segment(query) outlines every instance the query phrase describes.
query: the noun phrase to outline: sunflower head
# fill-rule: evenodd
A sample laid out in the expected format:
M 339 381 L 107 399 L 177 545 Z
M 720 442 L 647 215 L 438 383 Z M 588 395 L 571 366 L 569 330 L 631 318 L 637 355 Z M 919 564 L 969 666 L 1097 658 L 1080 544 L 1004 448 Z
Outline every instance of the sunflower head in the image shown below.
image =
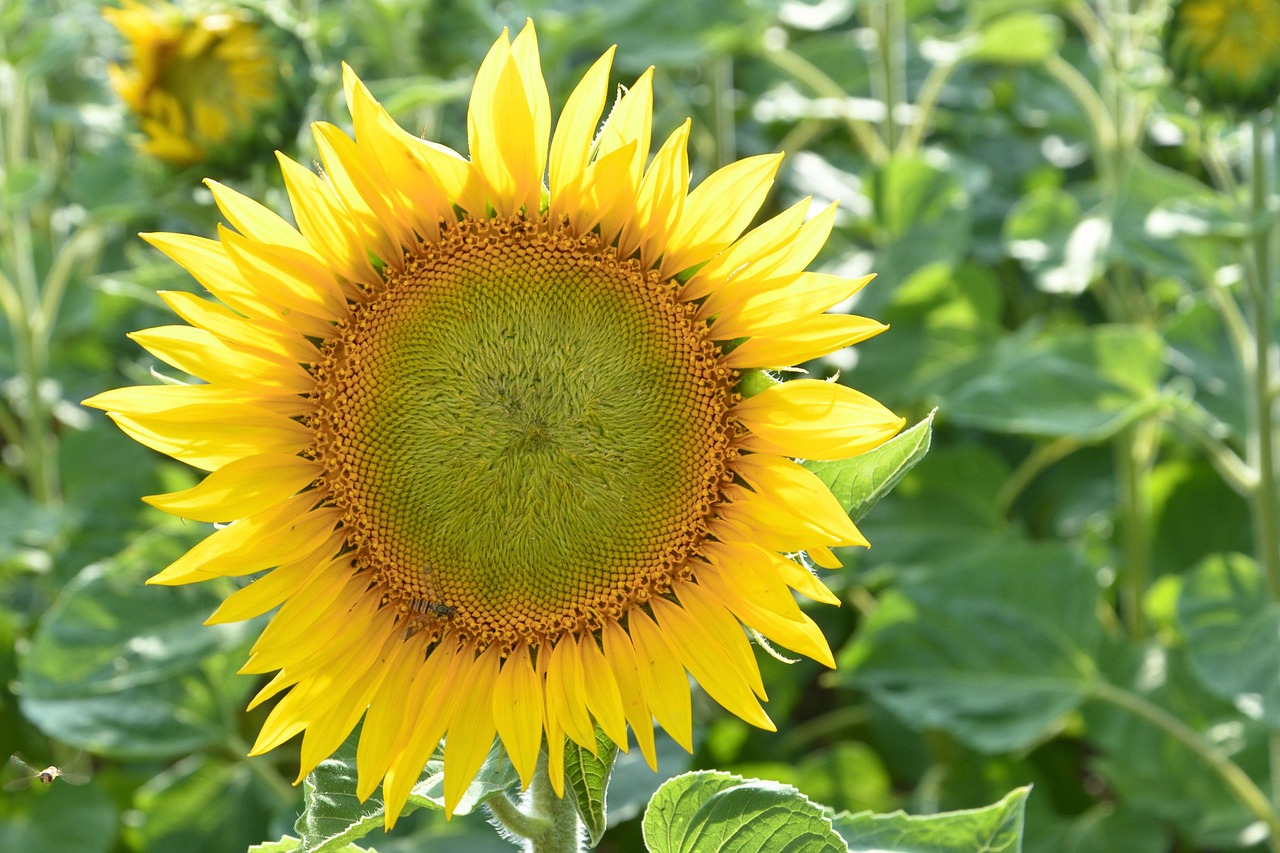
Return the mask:
M 241 620 L 277 609 L 244 670 L 277 673 L 253 702 L 279 697 L 253 749 L 264 752 L 303 732 L 301 775 L 326 758 L 364 717 L 357 758 L 362 799 L 381 786 L 392 823 L 440 738 L 445 737 L 445 805 L 452 810 L 497 738 L 526 785 L 544 748 L 552 784 L 562 791 L 565 737 L 595 751 L 597 726 L 625 750 L 629 732 L 651 765 L 655 760 L 653 720 L 691 749 L 690 674 L 724 707 L 757 726 L 772 728 L 748 631 L 833 666 L 829 646 L 792 594 L 836 603 L 809 567 L 839 567 L 831 547 L 867 544 L 825 485 L 793 458 L 841 459 L 877 446 L 899 431 L 903 420 L 849 386 L 810 379 L 758 382 L 762 369 L 786 368 L 875 335 L 885 326 L 858 316 L 825 313 L 867 282 L 806 271 L 834 225 L 831 207 L 810 218 L 807 199 L 747 231 L 765 200 L 780 156 L 760 155 L 723 167 L 690 191 L 686 121 L 651 154 L 651 72 L 623 91 L 602 126 L 613 50 L 596 62 L 571 94 L 554 129 L 532 23 L 512 41 L 504 31 L 478 70 L 468 116 L 469 158 L 401 130 L 349 69 L 343 78 L 356 138 L 324 122 L 314 126 L 323 174 L 280 158 L 296 228 L 263 206 L 215 182 L 210 188 L 229 225 L 213 240 L 174 234 L 147 235 L 217 297 L 162 294 L 186 323 L 135 334 L 149 352 L 204 383 L 118 389 L 91 399 L 136 440 L 210 473 L 189 490 L 146 498 L 167 513 L 224 525 L 152 581 L 174 585 L 220 576 L 260 575 L 228 598 L 210 621 Z
M 108 69 L 111 85 L 136 118 L 143 135 L 140 150 L 177 167 L 205 163 L 222 167 L 234 165 L 247 151 L 277 148 L 296 131 L 302 105 L 309 93 L 309 66 L 299 40 L 289 31 L 249 7 L 225 5 L 217 11 L 189 12 L 165 2 L 145 4 L 136 0 L 124 0 L 121 8 L 105 7 L 101 13 L 128 41 L 129 60 Z
M 1164 44 L 1166 61 L 1180 83 L 1209 106 L 1259 111 L 1276 102 L 1280 90 L 1280 3 L 1275 0 L 1180 0 L 1174 6 L 1165 33 Z

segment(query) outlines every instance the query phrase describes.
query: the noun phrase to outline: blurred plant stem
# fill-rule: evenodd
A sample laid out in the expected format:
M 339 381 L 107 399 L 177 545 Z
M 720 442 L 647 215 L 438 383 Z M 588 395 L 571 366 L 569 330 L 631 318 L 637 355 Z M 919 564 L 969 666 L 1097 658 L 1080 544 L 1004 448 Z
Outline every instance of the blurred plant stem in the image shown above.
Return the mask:
M 63 156 L 52 137 L 32 139 L 31 115 L 34 98 L 43 98 L 43 91 L 32 92 L 32 81 L 18 67 L 0 66 L 10 85 L 4 87 L 7 97 L 0 114 L 0 173 L 5 183 L 0 215 L 0 306 L 13 339 L 16 375 L 3 391 L 11 408 L 0 408 L 0 438 L 9 447 L 34 502 L 51 507 L 61 502 L 55 410 L 59 392 L 50 375 L 50 358 L 55 324 L 69 284 L 78 271 L 94 266 L 103 241 L 100 229 L 92 223 L 81 224 L 62 234 L 40 196 L 53 193 Z M 37 259 L 50 257 L 42 277 Z
M 1093 698 L 1119 707 L 1152 724 L 1188 749 L 1216 773 L 1239 802 L 1256 818 L 1269 827 L 1269 849 L 1275 853 L 1280 853 L 1280 814 L 1275 810 L 1265 794 L 1243 769 L 1220 748 L 1206 739 L 1198 732 L 1173 715 L 1138 694 L 1100 680 L 1093 685 Z
M 898 125 L 900 105 L 905 106 L 908 98 L 905 67 L 906 41 L 904 4 L 898 0 L 875 0 L 867 4 L 866 16 L 875 34 L 879 62 L 871 65 L 871 79 L 874 97 L 884 105 L 882 132 L 886 148 L 896 153 L 898 146 Z
M 495 820 L 509 833 L 525 840 L 523 848 L 528 853 L 578 853 L 583 849 L 578 818 L 572 801 L 557 795 L 551 784 L 547 766 L 546 752 L 539 755 L 537 766 L 524 801 L 527 810 L 523 810 L 504 794 L 496 794 L 485 802 Z
M 1254 118 L 1250 126 L 1250 214 L 1254 235 L 1245 264 L 1253 349 L 1244 360 L 1248 392 L 1249 427 L 1246 444 L 1247 460 L 1257 475 L 1250 501 L 1254 527 L 1256 555 L 1273 599 L 1280 600 L 1280 502 L 1277 495 L 1276 446 L 1273 385 L 1276 367 L 1276 346 L 1274 338 L 1276 284 L 1275 277 L 1275 242 L 1274 177 L 1269 166 L 1275 157 L 1273 116 L 1268 113 Z

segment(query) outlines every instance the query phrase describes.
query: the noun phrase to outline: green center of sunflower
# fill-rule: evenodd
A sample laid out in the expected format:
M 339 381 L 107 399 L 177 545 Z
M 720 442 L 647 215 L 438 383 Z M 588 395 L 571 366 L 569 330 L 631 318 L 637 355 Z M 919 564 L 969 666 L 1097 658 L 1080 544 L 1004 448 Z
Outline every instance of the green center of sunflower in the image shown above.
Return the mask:
M 728 413 L 733 378 L 672 284 L 616 256 L 613 249 L 537 220 L 463 220 L 393 274 L 369 301 L 359 306 L 317 370 L 316 456 L 325 464 L 325 485 L 346 516 L 358 568 L 420 628 L 442 632 L 449 628 L 482 645 L 536 642 L 599 626 L 688 574 L 686 563 L 703 538 L 734 452 Z

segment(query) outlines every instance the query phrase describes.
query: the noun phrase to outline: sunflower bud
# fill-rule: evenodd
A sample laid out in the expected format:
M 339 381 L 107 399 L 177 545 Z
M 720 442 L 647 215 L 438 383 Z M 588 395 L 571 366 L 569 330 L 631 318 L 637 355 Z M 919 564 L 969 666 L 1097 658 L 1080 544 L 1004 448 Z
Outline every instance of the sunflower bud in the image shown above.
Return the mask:
M 1280 92 L 1280 4 L 1275 0 L 1181 0 L 1175 4 L 1165 33 L 1164 48 L 1166 62 L 1181 85 L 1211 107 L 1249 111 L 1262 110 L 1275 103 Z
M 202 163 L 225 168 L 245 161 L 246 157 L 281 147 L 297 133 L 303 105 L 311 90 L 310 67 L 300 41 L 292 32 L 260 12 L 244 6 L 225 5 L 195 13 L 164 2 L 145 5 L 134 0 L 124 0 L 121 8 L 103 8 L 103 16 L 128 40 L 129 61 L 109 67 L 109 82 L 134 115 L 143 135 L 139 150 L 180 168 Z

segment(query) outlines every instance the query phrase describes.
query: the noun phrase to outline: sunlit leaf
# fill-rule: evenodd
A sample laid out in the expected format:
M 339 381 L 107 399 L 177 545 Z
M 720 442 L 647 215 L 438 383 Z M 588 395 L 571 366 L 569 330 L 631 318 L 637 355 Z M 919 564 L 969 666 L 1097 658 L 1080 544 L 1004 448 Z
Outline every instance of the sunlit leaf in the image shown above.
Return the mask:
M 755 850 L 803 850 L 812 853 L 842 853 L 846 848 L 822 808 L 788 786 L 740 777 L 716 771 L 699 771 L 674 778 L 662 786 L 651 801 L 643 822 L 645 843 L 650 853 L 698 853 L 702 851 Z
M 977 850 L 986 853 L 1017 853 L 1021 850 L 1025 806 L 1030 788 L 1018 788 L 998 802 L 983 808 L 914 817 L 901 812 L 885 815 L 866 813 L 838 815 L 833 821 L 835 828 L 847 843 L 850 853 L 970 853 Z
M 851 459 L 828 462 L 807 462 L 806 466 L 825 482 L 854 521 L 859 520 L 898 484 L 901 480 L 928 452 L 932 433 L 932 425 L 935 413 L 931 412 L 927 417 L 881 446 Z

